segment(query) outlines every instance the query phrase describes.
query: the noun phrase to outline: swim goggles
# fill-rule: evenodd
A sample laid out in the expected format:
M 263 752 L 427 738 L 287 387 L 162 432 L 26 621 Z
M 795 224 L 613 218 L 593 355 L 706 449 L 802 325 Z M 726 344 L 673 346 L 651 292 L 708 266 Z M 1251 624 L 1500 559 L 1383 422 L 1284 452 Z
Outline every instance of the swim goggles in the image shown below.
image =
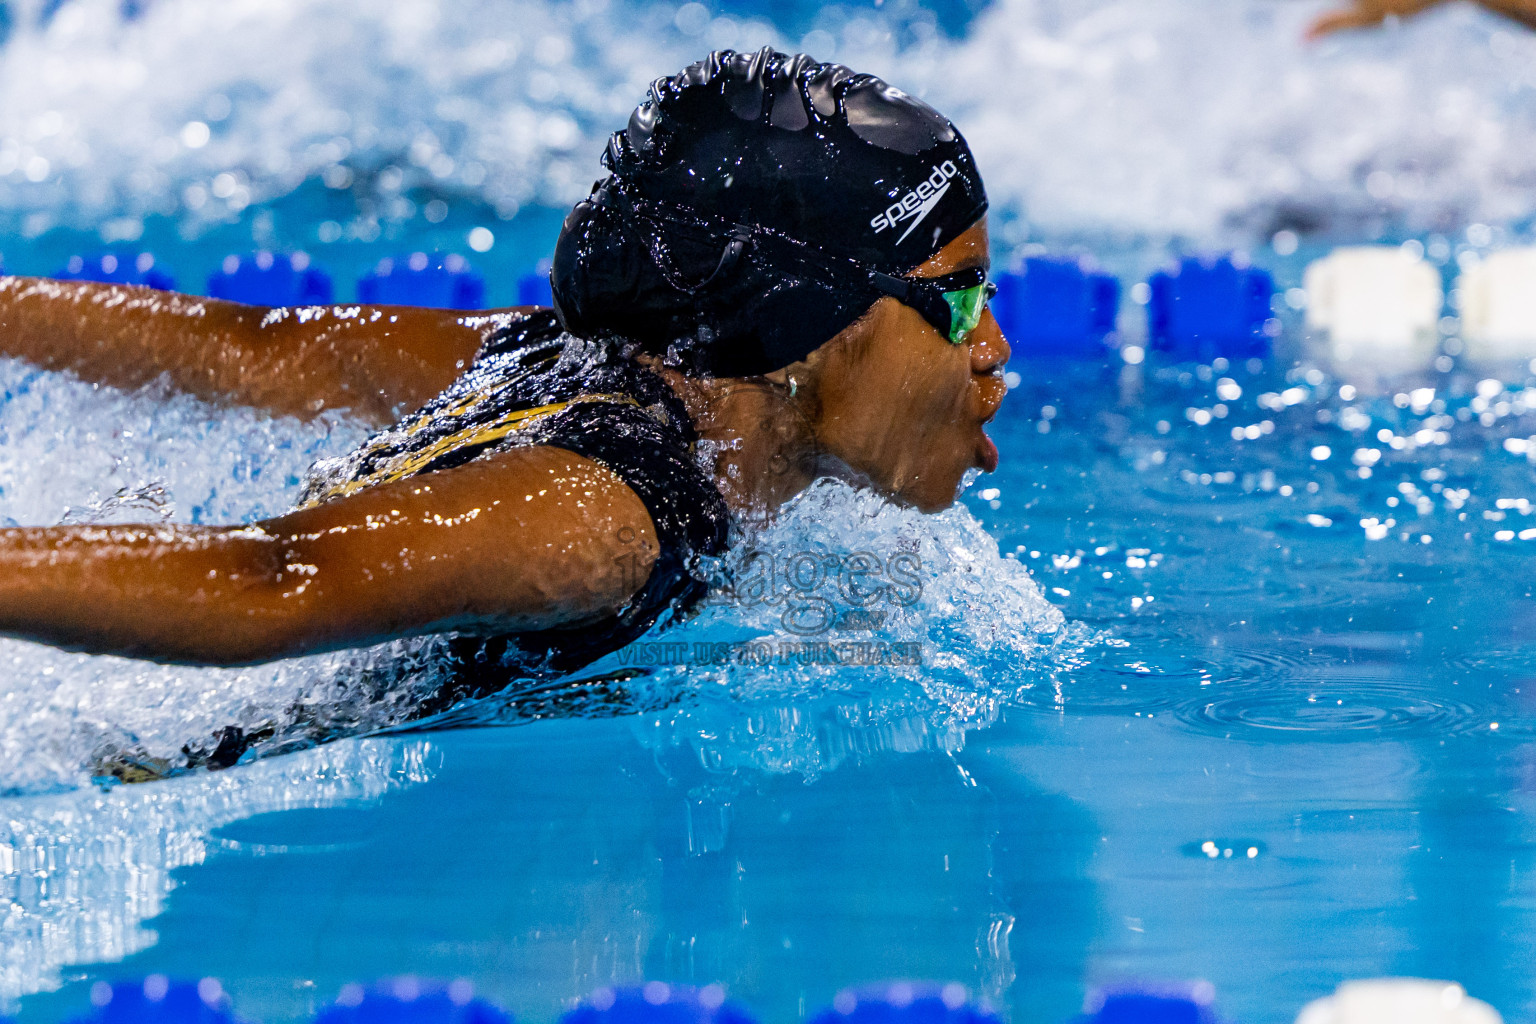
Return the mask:
M 997 285 L 987 280 L 985 269 L 977 267 L 931 278 L 896 277 L 873 271 L 869 271 L 871 283 L 879 290 L 917 311 L 942 335 L 953 345 L 965 344 L 979 324 L 988 302 L 997 292 Z

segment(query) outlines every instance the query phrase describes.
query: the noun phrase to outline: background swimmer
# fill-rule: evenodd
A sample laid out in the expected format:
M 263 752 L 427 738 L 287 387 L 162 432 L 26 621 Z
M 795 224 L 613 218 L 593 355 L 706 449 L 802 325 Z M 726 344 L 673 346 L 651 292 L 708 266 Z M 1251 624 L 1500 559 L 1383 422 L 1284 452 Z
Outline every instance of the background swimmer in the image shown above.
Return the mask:
M 457 632 L 466 680 L 447 699 L 486 693 L 534 666 L 568 669 L 623 645 L 704 587 L 691 571 L 696 556 L 723 551 L 731 518 L 760 516 L 830 469 L 926 511 L 947 507 L 969 468 L 995 469 L 998 453 L 981 429 L 1001 405 L 1007 345 L 987 310 L 985 194 L 964 140 L 942 116 L 869 75 L 769 51 L 717 54 L 656 85 L 604 157 L 612 175 L 568 220 L 555 258 L 556 315 L 531 309 L 467 316 L 425 310 L 357 307 L 272 311 L 133 289 L 11 278 L 0 287 L 0 349 L 45 366 L 125 388 L 161 378 L 202 397 L 304 416 L 343 406 L 385 428 L 352 456 L 318 467 L 299 510 L 248 526 L 71 526 L 0 530 L 0 631 L 78 650 L 192 663 L 246 663 L 424 633 Z
M 1442 4 L 1445 0 L 1355 0 L 1351 5 L 1325 14 L 1313 22 L 1307 31 L 1308 38 L 1317 39 L 1341 30 L 1361 28 L 1377 25 L 1389 17 L 1410 17 Z M 1536 28 L 1536 0 L 1475 0 L 1480 6 L 1532 28 Z

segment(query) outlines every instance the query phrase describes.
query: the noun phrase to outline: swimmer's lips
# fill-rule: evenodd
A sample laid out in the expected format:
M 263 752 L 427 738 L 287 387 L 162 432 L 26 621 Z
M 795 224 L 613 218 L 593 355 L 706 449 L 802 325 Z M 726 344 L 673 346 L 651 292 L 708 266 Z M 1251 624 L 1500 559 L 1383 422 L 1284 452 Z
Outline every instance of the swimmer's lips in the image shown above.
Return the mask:
M 1001 379 L 1001 369 L 997 373 L 986 375 L 985 381 L 996 380 L 997 387 L 991 389 L 992 393 L 983 397 L 983 407 L 985 411 L 978 424 L 978 432 L 980 439 L 977 450 L 976 465 L 987 473 L 995 472 L 999 465 L 1000 457 L 998 449 L 992 440 L 985 432 L 985 426 L 995 418 L 1006 395 L 1006 386 Z

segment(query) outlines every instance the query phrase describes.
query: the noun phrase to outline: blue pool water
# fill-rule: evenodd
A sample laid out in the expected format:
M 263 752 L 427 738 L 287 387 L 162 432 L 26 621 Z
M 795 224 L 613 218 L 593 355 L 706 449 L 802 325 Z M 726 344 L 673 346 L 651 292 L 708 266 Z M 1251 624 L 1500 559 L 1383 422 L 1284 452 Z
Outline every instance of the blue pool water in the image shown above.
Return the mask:
M 91 980 L 157 973 L 219 976 L 245 1013 L 268 1020 L 298 1017 L 352 979 L 389 973 L 459 976 L 534 1021 L 603 983 L 653 977 L 722 982 L 774 1020 L 793 1020 L 851 981 L 906 975 L 958 978 L 1026 1020 L 1065 1018 L 1088 982 L 1134 976 L 1207 976 L 1238 1020 L 1280 1021 L 1343 978 L 1394 972 L 1455 977 L 1516 1020 L 1531 1012 L 1532 927 L 1530 561 L 1527 541 L 1494 539 L 1523 525 L 1536 479 L 1502 439 L 1536 433 L 1535 411 L 1507 393 L 1488 404 L 1493 423 L 1434 420 L 1445 442 L 1395 450 L 1376 436 L 1415 437 L 1433 411 L 1379 397 L 1341 402 L 1331 381 L 1153 368 L 1138 381 L 1113 374 L 1019 366 L 1028 375 L 996 428 L 1005 466 L 938 521 L 875 509 L 852 493 L 821 494 L 764 544 L 782 553 L 855 536 L 871 551 L 904 538 L 934 560 L 920 608 L 885 633 L 921 638 L 923 670 L 655 668 L 636 709 L 616 715 L 579 703 L 545 721 L 347 741 L 218 773 L 102 792 L 87 788 L 6 799 L 6 991 L 61 990 L 21 1000 L 22 1019 L 48 1020 L 82 1005 Z M 234 703 L 301 685 L 303 670 L 277 680 L 119 666 L 93 675 L 92 687 L 137 686 L 165 675 Z M 68 715 L 56 704 L 6 742 L 61 757 L 95 719 L 82 686 Z M 727 607 L 660 638 L 727 641 L 784 634 L 749 611 Z M 11 645 L 37 694 L 40 673 L 83 674 L 83 660 Z M 1425 382 L 1449 408 L 1471 408 L 1477 381 L 1453 376 Z M 1224 418 L 1201 427 L 1190 417 L 1236 387 Z M 1225 424 L 1266 420 L 1274 432 L 1236 442 Z M 1356 448 L 1386 452 L 1362 481 L 1351 457 Z M 101 696 L 124 713 L 146 694 Z M 1360 522 L 1394 523 L 1379 540 Z
M 599 986 L 651 978 L 723 984 L 774 1024 L 796 1021 L 848 984 L 900 976 L 959 980 L 1021 1022 L 1068 1018 L 1090 985 L 1125 977 L 1208 977 L 1233 1020 L 1279 1024 L 1344 978 L 1398 973 L 1453 978 L 1518 1022 L 1536 1013 L 1536 705 L 1532 705 L 1536 393 L 1524 367 L 1463 367 L 1415 378 L 1331 369 L 1283 308 L 1284 333 L 1268 366 L 1013 364 L 1019 380 L 993 430 L 1004 465 L 937 518 L 892 509 L 838 485 L 817 486 L 750 547 L 783 568 L 856 553 L 905 586 L 822 628 L 806 617 L 850 611 L 844 579 L 819 574 L 784 603 L 754 602 L 745 552 L 717 567 L 722 587 L 701 614 L 598 667 L 638 672 L 618 706 L 590 686 L 488 703 L 441 730 L 372 735 L 149 785 L 94 788 L 88 765 L 125 746 L 162 757 L 222 726 L 323 706 L 364 734 L 390 717 L 357 681 L 382 666 L 411 686 L 432 673 L 430 641 L 248 669 L 192 672 L 0 642 L 0 1005 L 40 1024 L 81 1012 L 99 979 L 215 975 L 250 1019 L 297 1021 L 351 982 L 396 973 L 461 978 L 535 1024 Z M 9 269 L 42 274 L 103 243 L 150 248 L 193 287 L 228 251 L 304 247 L 343 283 L 397 250 L 463 249 L 472 228 L 492 229 L 495 245 L 473 256 L 498 304 L 547 250 L 563 204 L 586 191 L 600 144 L 654 77 L 716 45 L 800 44 L 880 71 L 945 107 L 973 139 L 992 190 L 999 262 L 1088 247 L 1129 285 L 1176 251 L 1244 246 L 1289 289 L 1306 259 L 1338 241 L 1415 237 L 1448 269 L 1460 253 L 1528 239 L 1533 40 L 1459 7 L 1385 35 L 1302 50 L 1295 36 L 1316 5 L 1214 0 L 898 4 L 736 9 L 642 3 L 398 2 L 365 11 L 339 0 L 277 0 L 216 10 L 189 0 L 152 0 L 127 22 L 115 0 L 6 4 L 13 26 L 0 58 L 0 224 Z M 286 509 L 309 462 L 348 450 L 364 432 L 343 416 L 304 425 L 159 394 L 121 395 L 0 361 L 0 515 L 10 522 L 249 519 Z M 895 665 L 827 665 L 820 641 L 878 644 Z M 1297 253 L 1274 252 L 1277 230 L 1303 235 Z

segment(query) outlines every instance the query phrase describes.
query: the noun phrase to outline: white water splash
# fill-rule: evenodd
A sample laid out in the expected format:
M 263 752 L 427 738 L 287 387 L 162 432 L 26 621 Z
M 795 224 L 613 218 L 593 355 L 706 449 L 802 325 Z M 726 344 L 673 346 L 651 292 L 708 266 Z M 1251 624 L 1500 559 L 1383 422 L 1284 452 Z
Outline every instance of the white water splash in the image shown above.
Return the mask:
M 309 423 L 270 416 L 249 408 L 220 408 L 163 388 L 130 394 L 35 368 L 20 360 L 0 359 L 0 514 L 12 525 L 49 525 L 69 514 L 72 520 L 107 521 L 121 519 L 122 504 L 137 505 L 135 519 L 212 523 L 246 522 L 290 509 L 304 472 L 316 458 L 349 449 L 367 435 L 364 426 L 337 415 Z
M 7 524 L 44 525 L 60 521 L 172 518 L 179 521 L 240 522 L 284 511 L 292 504 L 302 474 L 315 457 L 348 449 L 365 435 L 362 427 L 337 418 L 309 424 L 242 409 L 219 409 L 191 398 L 157 393 L 127 394 L 0 360 L 0 515 Z M 390 721 L 409 703 L 431 668 L 430 641 L 415 640 L 240 669 L 194 669 L 118 658 L 70 654 L 22 641 L 0 640 L 0 793 L 35 792 L 84 785 L 97 759 L 125 754 L 144 760 L 175 763 L 183 745 L 211 747 L 214 733 L 227 726 L 283 728 L 295 722 L 317 720 L 343 731 L 360 731 Z
M 1536 37 L 1469 5 L 1452 5 L 1400 26 L 1309 45 L 1301 41 L 1304 27 L 1325 5 L 1257 0 L 1096 0 L 1068 5 L 1041 0 L 1000 0 L 953 51 L 934 47 L 920 69 L 900 64 L 926 84 L 930 98 L 964 126 L 999 204 L 1043 231 L 1186 237 L 1200 243 L 1265 239 L 1276 227 L 1329 228 L 1336 234 L 1369 234 L 1385 226 L 1453 231 L 1476 219 L 1497 225 L 1530 214 L 1528 196 L 1536 171 Z
M 41 28 L 35 1 L 14 4 L 19 27 L 0 55 L 0 208 L 21 214 L 31 235 L 61 222 L 131 236 L 154 211 L 197 222 L 226 219 L 319 175 L 365 199 L 362 221 L 410 218 L 417 207 L 400 194 L 413 188 L 485 202 L 507 215 L 532 202 L 562 207 L 586 192 L 607 134 L 621 126 L 650 83 L 717 46 L 802 46 L 882 75 L 933 102 L 958 122 L 977 150 L 997 211 L 1018 221 L 1006 237 L 1182 238 L 1197 245 L 1262 240 L 1279 225 L 1365 236 L 1388 228 L 1453 231 L 1475 220 L 1500 226 L 1527 216 L 1536 154 L 1536 37 L 1467 5 L 1451 5 L 1390 29 L 1304 45 L 1300 31 L 1328 2 L 1305 0 L 995 0 L 961 39 L 892 30 L 897 14 L 832 8 L 805 40 L 783 38 L 770 24 L 721 15 L 681 30 L 673 5 L 588 0 L 558 5 L 531 0 L 410 1 L 362 6 L 341 0 L 154 0 L 138 20 L 123 22 L 115 0 L 70 0 Z
M 870 731 L 855 746 L 884 729 L 898 748 L 915 737 L 950 750 L 967 729 L 990 723 L 1007 697 L 1066 664 L 1082 637 L 1067 627 L 1020 563 L 999 557 L 996 543 L 963 507 L 927 517 L 832 481 L 823 481 L 792 503 L 778 522 L 737 549 L 718 568 L 739 587 L 675 630 L 661 632 L 607 660 L 622 666 L 653 641 L 686 646 L 747 640 L 809 652 L 781 663 L 677 667 L 656 674 L 658 688 L 727 696 L 751 714 L 789 722 L 780 756 L 760 745 L 757 755 L 811 770 L 840 758 L 831 748 L 796 741 L 794 723 L 766 706 L 838 694 L 838 720 Z M 96 770 L 124 759 L 159 772 L 186 762 L 183 746 L 210 751 L 221 729 L 272 730 L 264 753 L 310 743 L 314 736 L 365 732 L 400 720 L 437 679 L 433 640 L 418 639 L 237 669 L 199 669 L 64 652 L 20 641 L 0 641 L 0 793 L 37 792 L 82 786 Z M 238 522 L 288 509 L 311 459 L 351 449 L 363 435 L 362 427 L 343 420 L 307 424 L 212 406 L 184 396 L 123 393 L 0 361 L 0 515 L 14 523 L 169 517 L 178 521 Z M 765 552 L 782 572 L 808 560 L 815 578 L 807 583 L 802 563 L 797 593 L 754 603 L 741 595 L 750 560 Z M 823 641 L 907 645 L 921 657 L 874 665 L 830 665 Z M 835 567 L 851 552 L 867 560 L 858 581 Z M 817 603 L 837 614 L 821 628 L 814 621 Z M 785 589 L 788 579 L 776 571 L 769 586 Z
M 94 227 L 109 220 L 106 230 L 134 237 L 147 213 L 183 214 L 193 222 L 231 218 L 253 203 L 284 194 L 316 174 L 338 189 L 356 185 L 385 218 L 399 218 L 400 192 L 414 187 L 481 198 L 507 216 L 531 201 L 565 205 L 590 184 L 602 138 L 624 121 L 653 78 L 676 69 L 685 57 L 668 8 L 628 9 L 596 0 L 552 5 L 524 0 L 407 0 L 367 6 L 343 0 L 155 0 L 137 20 L 123 21 L 116 0 L 71 0 L 40 28 L 37 3 L 17 4 L 19 29 L 0 55 L 0 208 L 29 212 L 24 229 L 34 235 L 59 222 Z
M 728 775 L 745 769 L 813 775 L 879 751 L 961 750 L 966 732 L 992 723 L 1008 700 L 1069 670 L 1094 634 L 1065 621 L 1021 563 L 1001 556 L 996 542 L 962 505 L 928 516 L 833 480 L 821 480 L 792 502 L 774 524 L 736 547 L 718 568 L 722 584 L 699 614 L 671 629 L 658 631 L 603 663 L 608 666 L 641 664 L 649 657 L 664 664 L 652 670 L 653 685 L 685 694 L 683 702 L 636 722 L 637 736 L 653 748 L 691 748 L 700 762 Z
M 429 780 L 437 757 L 430 741 L 397 739 L 338 744 L 228 772 L 206 773 L 148 786 L 123 787 L 104 793 L 92 790 L 0 801 L 0 894 L 8 911 L 0 917 L 0 1008 L 13 1010 L 17 997 L 58 987 L 60 969 L 70 965 L 117 961 L 154 943 L 155 935 L 142 924 L 159 914 L 174 885 L 175 870 L 201 863 L 218 844 L 210 834 L 220 826 L 266 812 L 333 806 L 344 802 L 374 799 L 389 791 Z

